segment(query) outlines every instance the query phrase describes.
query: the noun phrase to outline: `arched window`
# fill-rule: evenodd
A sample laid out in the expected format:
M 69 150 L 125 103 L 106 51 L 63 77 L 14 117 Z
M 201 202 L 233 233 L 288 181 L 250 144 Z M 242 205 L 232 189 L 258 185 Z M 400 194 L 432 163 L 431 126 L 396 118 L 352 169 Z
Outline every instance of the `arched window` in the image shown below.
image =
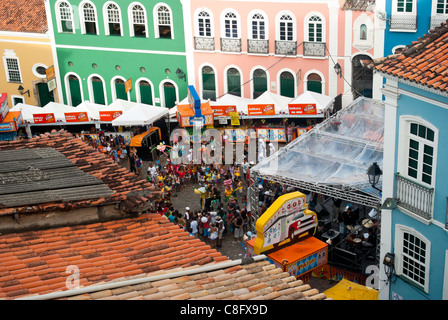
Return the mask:
M 279 22 L 279 40 L 284 41 L 294 41 L 294 23 L 293 19 L 290 15 L 286 14 L 284 14 L 280 17 Z
M 66 79 L 66 85 L 68 86 L 67 90 L 68 96 L 68 104 L 75 107 L 79 105 L 83 100 L 82 95 L 81 82 L 79 77 L 73 74 L 70 74 Z
M 367 40 L 367 26 L 365 24 L 361 24 L 360 29 L 360 40 Z
M 216 92 L 215 73 L 212 67 L 208 66 L 204 66 L 201 71 L 202 75 L 202 95 L 203 99 L 210 99 L 213 101 L 217 100 L 216 99 Z
M 265 92 L 268 89 L 267 72 L 261 69 L 255 69 L 253 73 L 253 94 L 252 92 L 253 99 L 255 99 Z
M 294 76 L 291 72 L 287 71 L 285 71 L 280 74 L 280 95 L 293 98 L 295 95 L 295 83 Z
M 102 79 L 100 77 L 96 76 L 92 76 L 90 79 L 90 89 L 91 99 L 90 97 L 91 102 L 98 104 L 105 105 L 106 105 L 105 93 L 104 88 L 104 83 Z
M 323 42 L 323 24 L 322 20 L 319 16 L 315 15 L 312 15 L 308 20 L 308 41 L 311 42 Z
M 158 7 L 157 6 L 155 15 L 154 20 L 156 24 L 155 28 L 156 32 L 156 37 L 159 38 L 167 38 L 169 39 L 173 38 L 172 29 L 172 17 L 170 9 L 166 6 L 162 5 Z
M 112 88 L 113 100 L 120 99 L 125 100 L 129 100 L 129 93 L 130 92 L 126 93 L 125 84 L 125 80 L 122 78 L 118 76 L 112 80 Z
M 72 8 L 67 2 L 63 1 L 57 5 L 57 11 L 59 23 L 58 24 L 58 30 L 59 32 L 68 33 L 74 33 L 73 22 Z
M 96 10 L 92 3 L 88 2 L 82 5 L 81 9 L 82 9 L 80 13 L 82 25 L 82 33 L 96 35 L 97 33 L 97 25 Z
M 251 18 L 251 30 L 250 35 L 251 39 L 256 40 L 265 40 L 266 38 L 266 23 L 265 18 L 263 14 L 256 12 Z
M 318 93 L 322 93 L 322 79 L 320 75 L 316 73 L 312 73 L 308 75 L 307 80 L 307 91 L 317 92 Z
M 105 6 L 105 10 L 104 14 L 106 26 L 105 27 L 105 31 L 106 35 L 111 35 L 122 36 L 122 30 L 121 13 L 120 9 L 117 4 L 113 3 L 106 3 Z
M 130 32 L 132 37 L 148 37 L 147 30 L 147 25 L 146 12 L 143 6 L 139 4 L 133 4 L 135 5 L 131 5 L 130 14 Z
M 153 105 L 153 91 L 151 83 L 146 80 L 139 80 L 137 84 L 138 88 L 138 92 L 139 94 L 137 98 L 137 101 L 144 104 Z
M 226 38 L 238 38 L 238 19 L 236 15 L 232 12 L 229 12 L 225 14 L 224 19 L 224 34 Z
M 237 96 L 241 96 L 241 79 L 240 72 L 235 68 L 229 68 L 227 71 L 227 93 Z
M 205 11 L 201 11 L 197 16 L 197 32 L 198 36 L 203 37 L 211 37 L 212 35 L 211 18 L 209 13 Z

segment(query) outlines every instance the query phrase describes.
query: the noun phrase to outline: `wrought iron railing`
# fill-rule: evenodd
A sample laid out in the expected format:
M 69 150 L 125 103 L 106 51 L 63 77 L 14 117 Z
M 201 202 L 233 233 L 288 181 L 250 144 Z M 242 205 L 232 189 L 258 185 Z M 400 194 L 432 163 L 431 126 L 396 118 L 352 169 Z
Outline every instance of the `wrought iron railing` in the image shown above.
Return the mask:
M 417 17 L 418 16 L 414 15 L 392 14 L 390 17 L 390 29 L 393 30 L 409 30 L 409 31 L 418 29 L 417 28 Z
M 275 54 L 282 55 L 297 55 L 297 42 L 295 41 L 290 41 L 276 40 L 275 43 Z
M 436 27 L 441 25 L 441 23 L 446 22 L 448 19 L 448 14 L 439 14 L 431 16 L 430 17 L 430 29 L 434 29 Z
M 303 42 L 303 56 L 308 57 L 324 57 L 325 55 L 326 42 Z
M 196 37 L 194 38 L 195 42 L 195 49 L 197 50 L 214 51 L 215 49 L 215 39 L 212 37 Z
M 221 51 L 224 52 L 241 52 L 241 39 L 227 38 L 221 38 Z
M 399 206 L 421 217 L 426 220 L 430 220 L 433 215 L 433 201 L 434 189 L 424 186 L 402 176 L 397 173 L 395 175 L 396 189 L 396 193 L 395 197 L 398 201 L 398 206 Z
M 264 40 L 248 39 L 248 53 L 261 54 L 268 54 L 269 52 L 269 40 Z

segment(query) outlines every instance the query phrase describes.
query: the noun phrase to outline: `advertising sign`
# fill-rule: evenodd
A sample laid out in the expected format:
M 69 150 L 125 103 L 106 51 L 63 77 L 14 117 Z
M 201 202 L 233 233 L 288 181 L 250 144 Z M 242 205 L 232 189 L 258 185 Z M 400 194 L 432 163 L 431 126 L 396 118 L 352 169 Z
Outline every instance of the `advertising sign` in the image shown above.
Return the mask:
M 112 121 L 122 115 L 122 111 L 99 111 L 100 121 Z
M 53 64 L 52 66 L 48 67 L 46 70 L 46 80 L 48 81 L 54 78 L 55 78 L 55 72 Z
M 317 113 L 317 109 L 316 104 L 288 104 L 289 114 L 292 115 L 316 115 Z
M 125 84 L 125 91 L 126 93 L 132 90 L 132 79 L 130 79 L 126 81 Z
M 271 104 L 249 104 L 248 107 L 248 115 L 251 116 L 262 116 L 275 115 L 275 105 Z
M 231 105 L 229 106 L 211 106 L 212 110 L 213 108 L 214 115 L 215 117 L 224 116 L 230 117 L 230 113 L 235 112 L 237 112 L 236 107 L 236 106 Z
M 54 113 L 43 113 L 41 114 L 33 114 L 33 119 L 35 124 L 42 124 L 51 123 L 55 123 L 56 121 Z
M 236 112 L 231 112 L 230 115 L 231 121 L 231 125 L 235 126 L 239 126 L 240 124 L 239 118 L 239 114 Z
M 88 122 L 89 120 L 88 116 L 86 112 L 73 112 L 69 113 L 64 113 L 66 121 L 67 122 Z
M 254 251 L 257 255 L 267 251 L 271 252 L 279 249 L 281 245 L 294 243 L 307 237 L 314 235 L 317 225 L 317 215 L 312 211 L 308 210 L 308 206 L 306 203 L 306 196 L 298 191 L 280 196 L 265 212 L 256 222 L 257 237 L 254 244 Z
M 7 95 L 6 93 L 2 93 L 1 95 L 0 93 L 0 122 L 4 122 L 3 121 L 8 113 L 9 111 L 9 109 Z
M 56 87 L 56 78 L 54 78 L 52 79 L 47 82 L 48 90 L 49 92 L 53 91 Z

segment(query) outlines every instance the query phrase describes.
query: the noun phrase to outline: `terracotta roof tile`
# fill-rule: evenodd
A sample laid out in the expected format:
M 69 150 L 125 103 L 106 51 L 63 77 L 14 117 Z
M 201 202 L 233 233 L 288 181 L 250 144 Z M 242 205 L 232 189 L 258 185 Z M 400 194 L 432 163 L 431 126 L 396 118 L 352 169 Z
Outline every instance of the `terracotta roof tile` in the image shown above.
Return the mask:
M 44 0 L 2 0 L 0 3 L 0 12 L 2 12 L 2 17 L 0 20 L 0 30 L 18 32 L 41 33 L 46 33 L 48 29 L 45 8 Z
M 0 255 L 0 275 L 0 295 L 7 294 L 8 298 L 15 298 L 24 294 L 39 294 L 56 290 L 66 290 L 65 286 L 66 280 L 69 275 L 66 271 L 67 266 L 74 265 L 79 269 L 81 284 L 90 285 L 100 282 L 109 281 L 120 278 L 140 275 L 161 270 L 174 269 L 185 265 L 186 260 L 191 265 L 202 265 L 227 259 L 199 241 L 187 247 L 194 248 L 187 260 L 173 248 L 169 247 L 170 237 L 178 235 L 178 229 L 171 229 L 172 223 L 165 219 L 159 219 L 159 214 L 145 214 L 135 218 L 130 218 L 82 226 L 64 227 L 65 236 L 61 237 L 59 228 L 0 236 L 0 244 L 4 251 Z M 140 235 L 148 234 L 148 230 L 153 230 L 154 226 L 168 232 L 164 240 L 153 241 L 150 237 L 141 242 Z M 113 244 L 108 243 L 107 250 L 100 244 L 105 240 L 97 238 L 100 231 L 102 236 L 112 235 L 115 240 Z M 31 243 L 21 240 L 38 236 L 44 243 Z M 73 242 L 73 238 L 79 238 L 77 233 L 84 234 L 82 242 Z M 134 240 L 139 243 L 139 250 L 133 246 Z M 82 244 L 79 248 L 74 250 L 70 246 Z M 158 251 L 157 249 L 165 250 L 169 249 L 175 251 Z M 179 247 L 184 247 L 180 240 Z M 189 234 L 181 229 L 182 233 Z M 121 232 L 115 232 L 120 228 Z M 211 253 L 201 252 L 204 250 Z
M 401 79 L 410 81 L 440 91 L 444 93 L 448 93 L 448 77 L 444 77 L 448 56 L 448 25 L 445 21 L 442 25 L 431 30 L 421 38 L 406 47 L 401 54 L 396 54 L 375 60 L 369 67 L 379 72 L 395 76 Z

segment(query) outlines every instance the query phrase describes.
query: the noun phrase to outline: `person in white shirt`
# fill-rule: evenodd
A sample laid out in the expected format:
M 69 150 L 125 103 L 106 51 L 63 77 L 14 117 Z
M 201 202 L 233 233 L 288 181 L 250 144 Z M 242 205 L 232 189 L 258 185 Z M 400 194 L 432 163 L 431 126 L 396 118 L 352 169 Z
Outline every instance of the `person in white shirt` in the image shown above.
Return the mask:
M 191 233 L 196 238 L 198 238 L 198 223 L 196 219 L 192 219 L 190 223 Z

